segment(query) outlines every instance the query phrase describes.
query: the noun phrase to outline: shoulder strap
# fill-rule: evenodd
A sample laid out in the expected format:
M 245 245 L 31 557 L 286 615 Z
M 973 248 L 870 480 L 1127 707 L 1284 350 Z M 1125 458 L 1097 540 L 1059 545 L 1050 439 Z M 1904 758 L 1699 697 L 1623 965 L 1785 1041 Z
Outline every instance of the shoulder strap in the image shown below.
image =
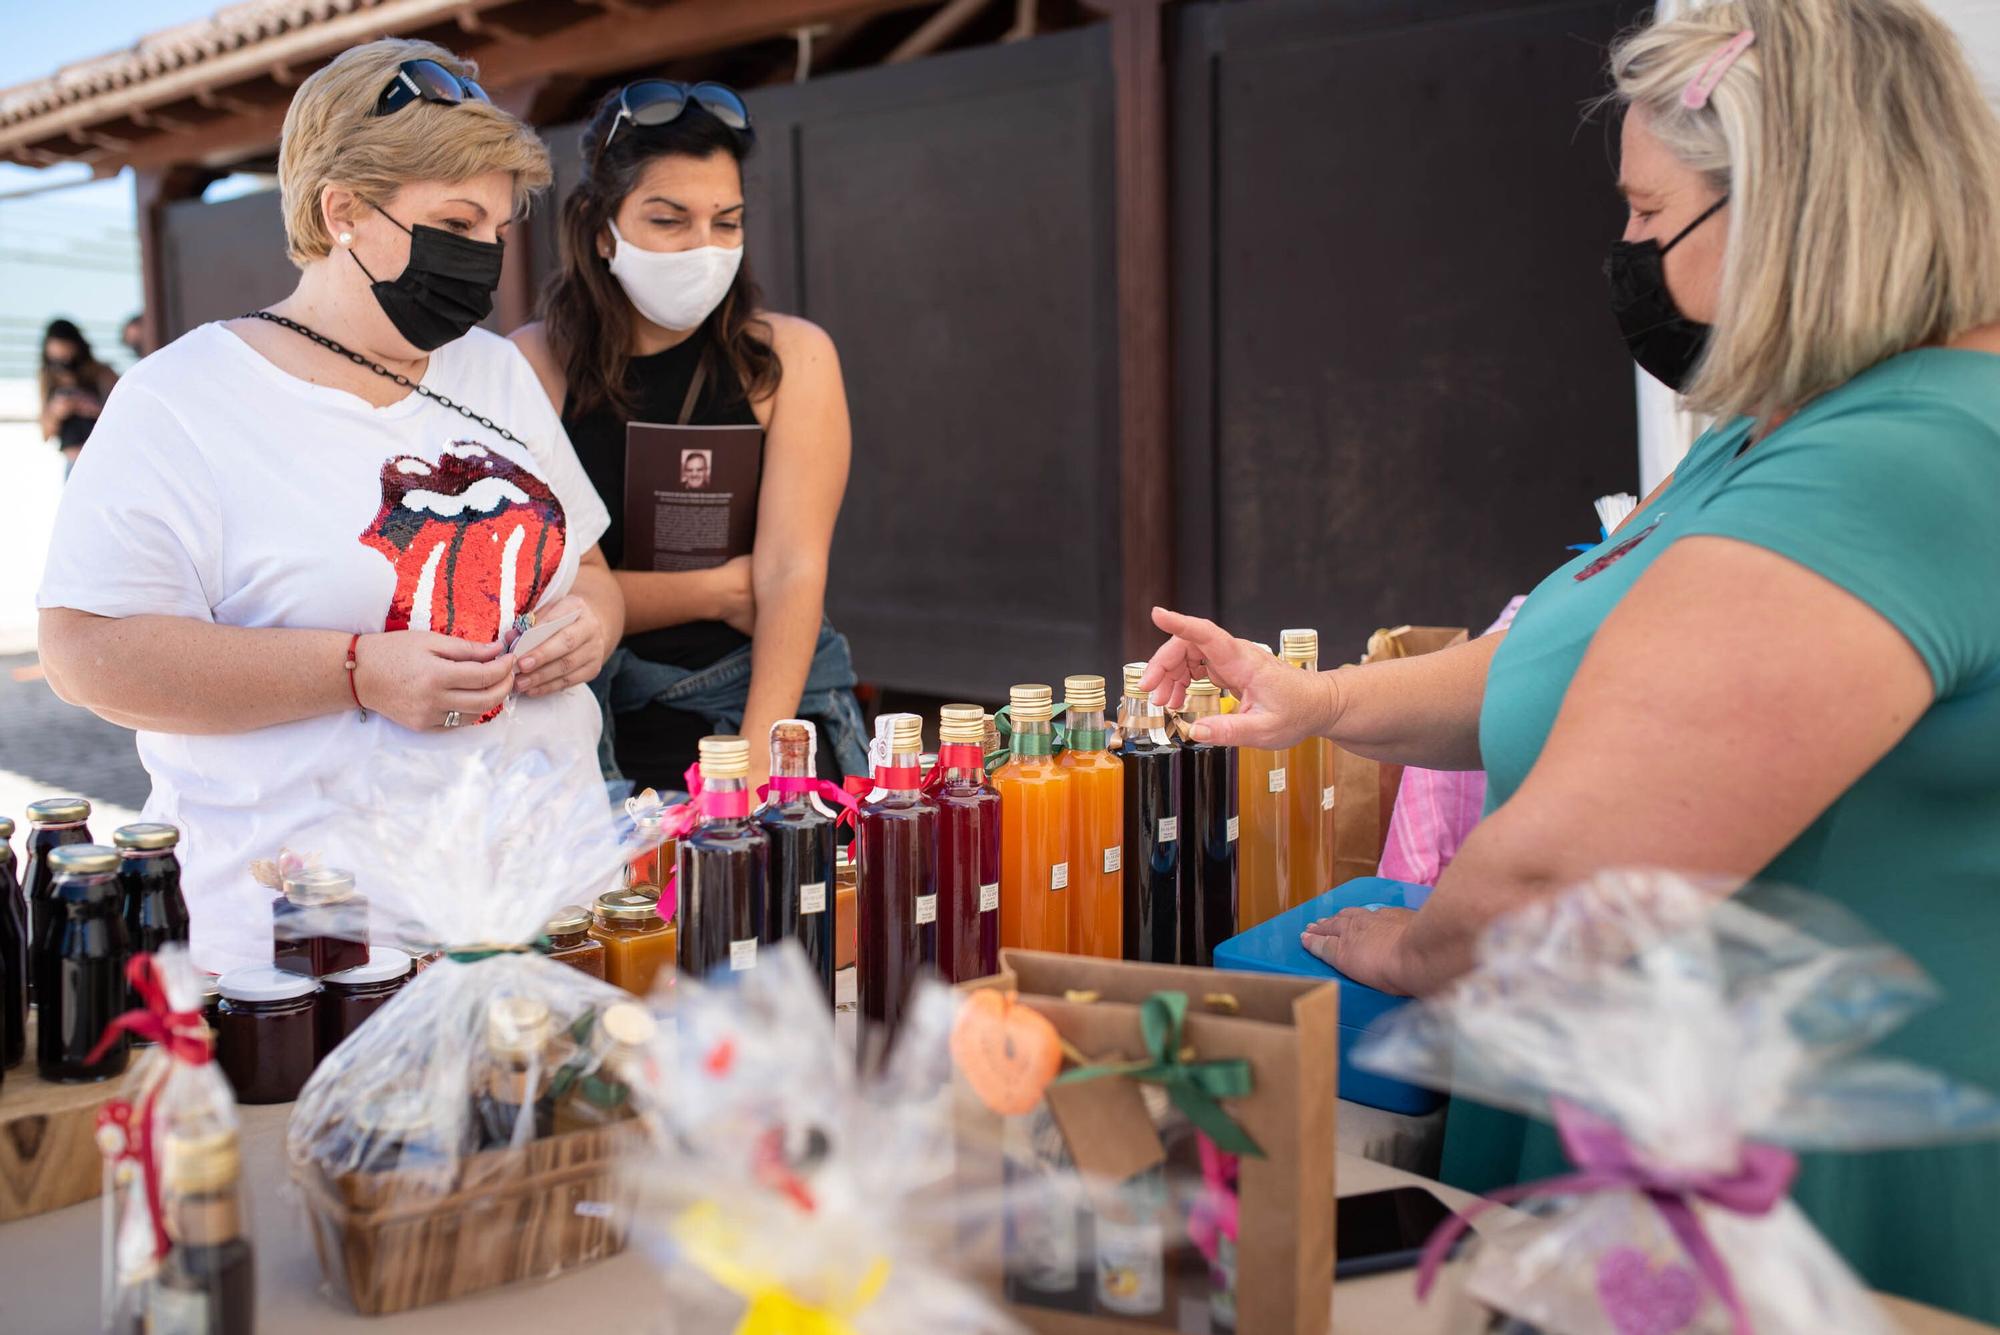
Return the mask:
M 677 420 L 678 425 L 688 425 L 696 406 L 700 393 L 704 387 L 708 371 L 708 357 L 705 351 L 703 356 L 699 359 Z

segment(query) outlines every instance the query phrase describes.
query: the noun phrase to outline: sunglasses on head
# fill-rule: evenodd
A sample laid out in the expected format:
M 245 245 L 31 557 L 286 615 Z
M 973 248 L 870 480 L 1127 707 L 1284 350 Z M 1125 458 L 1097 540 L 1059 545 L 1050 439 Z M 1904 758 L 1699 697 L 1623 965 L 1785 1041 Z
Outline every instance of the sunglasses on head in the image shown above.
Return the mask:
M 372 114 L 376 116 L 389 115 L 416 101 L 455 106 L 467 101 L 491 102 L 489 95 L 472 79 L 462 78 L 434 60 L 425 58 L 403 62 L 398 68 L 396 77 L 381 91 Z
M 730 129 L 745 134 L 753 134 L 749 110 L 742 99 L 733 89 L 715 82 L 702 82 L 691 85 L 664 79 L 647 79 L 626 85 L 620 92 L 618 112 L 601 147 L 607 147 L 623 125 L 650 127 L 668 124 L 680 118 L 690 104 L 697 105 Z

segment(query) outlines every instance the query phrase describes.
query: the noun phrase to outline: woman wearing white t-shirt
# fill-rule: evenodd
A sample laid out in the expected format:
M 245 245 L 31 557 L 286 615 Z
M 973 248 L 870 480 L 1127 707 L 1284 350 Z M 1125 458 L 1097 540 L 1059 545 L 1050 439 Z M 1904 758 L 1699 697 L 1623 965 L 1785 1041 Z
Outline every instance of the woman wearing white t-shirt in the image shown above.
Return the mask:
M 621 597 L 595 545 L 608 520 L 532 370 L 510 343 L 473 326 L 489 312 L 508 222 L 550 177 L 545 150 L 531 130 L 487 101 L 469 64 L 426 42 L 379 41 L 348 51 L 301 84 L 285 119 L 279 162 L 288 249 L 302 273 L 294 293 L 262 313 L 197 328 L 134 368 L 112 393 L 61 504 L 39 600 L 42 662 L 58 695 L 139 732 L 139 752 L 155 784 L 147 814 L 179 824 L 196 958 L 213 970 L 270 958 L 269 893 L 248 877 L 247 864 L 291 845 L 367 874 L 381 851 L 339 846 L 334 796 L 359 773 L 394 774 L 396 756 L 433 749 L 538 751 L 593 785 L 599 712 L 586 686 L 623 630 Z M 544 623 L 575 618 L 524 656 L 505 652 L 528 616 Z

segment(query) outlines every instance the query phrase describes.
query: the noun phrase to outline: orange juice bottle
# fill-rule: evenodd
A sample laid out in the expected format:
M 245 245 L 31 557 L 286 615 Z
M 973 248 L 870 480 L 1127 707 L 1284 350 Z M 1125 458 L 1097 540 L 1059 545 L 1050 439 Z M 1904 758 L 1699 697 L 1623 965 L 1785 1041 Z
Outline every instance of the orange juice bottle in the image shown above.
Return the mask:
M 1057 763 L 1068 774 L 1070 827 L 1071 873 L 1068 953 L 1113 959 L 1122 958 L 1123 763 L 1106 749 L 1106 686 L 1102 676 L 1069 676 L 1063 683 L 1068 706 L 1068 747 Z
M 1314 898 L 1332 887 L 1333 805 L 1325 739 L 1312 735 L 1287 750 L 1287 794 L 1291 825 L 1291 853 L 1284 908 L 1290 908 Z M 1281 633 L 1280 656 L 1289 667 L 1317 673 L 1318 633 L 1311 629 L 1287 629 Z
M 1070 870 L 1069 775 L 1053 757 L 1052 692 L 1047 685 L 1018 685 L 1011 688 L 1012 756 L 992 777 L 1001 795 L 1001 946 L 1061 952 L 1069 950 Z
M 1240 820 L 1238 931 L 1247 930 L 1273 917 L 1286 906 L 1292 849 L 1288 762 L 1289 752 L 1245 748 L 1240 750 L 1238 774 Z M 1257 645 L 1268 655 L 1269 645 Z

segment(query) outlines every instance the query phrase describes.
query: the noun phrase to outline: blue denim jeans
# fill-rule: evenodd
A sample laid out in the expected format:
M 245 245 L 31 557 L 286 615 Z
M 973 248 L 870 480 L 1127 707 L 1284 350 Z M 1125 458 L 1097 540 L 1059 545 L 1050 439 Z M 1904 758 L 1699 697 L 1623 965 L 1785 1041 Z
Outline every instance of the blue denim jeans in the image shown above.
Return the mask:
M 608 785 L 622 782 L 614 752 L 615 717 L 657 705 L 696 714 L 708 720 L 718 733 L 735 733 L 741 728 L 751 675 L 751 647 L 744 646 L 707 667 L 692 670 L 641 659 L 622 646 L 608 658 L 591 687 L 605 713 L 599 748 L 600 766 Z M 847 775 L 867 774 L 866 724 L 852 689 L 856 683 L 847 640 L 823 621 L 797 711 L 799 716 L 815 719 L 820 725 L 820 742 Z

